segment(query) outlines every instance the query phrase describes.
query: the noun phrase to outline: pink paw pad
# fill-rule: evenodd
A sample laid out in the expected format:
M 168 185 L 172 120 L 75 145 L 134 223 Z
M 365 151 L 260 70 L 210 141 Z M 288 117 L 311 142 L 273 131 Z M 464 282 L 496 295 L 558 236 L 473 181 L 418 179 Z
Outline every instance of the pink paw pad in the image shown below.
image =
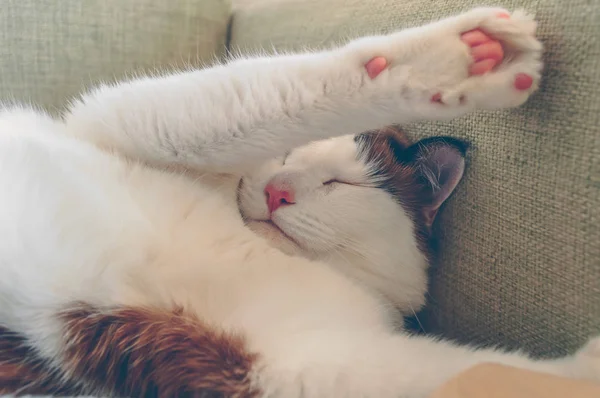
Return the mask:
M 524 73 L 520 73 L 516 75 L 514 83 L 514 87 L 518 90 L 528 90 L 533 84 L 533 78 L 530 76 Z
M 497 40 L 490 36 L 480 29 L 475 29 L 470 31 L 466 32 L 461 35 L 461 40 L 471 48 L 471 54 L 475 62 L 470 66 L 469 71 L 470 75 L 482 75 L 489 72 L 504 59 L 504 51 L 501 43 Z M 497 14 L 497 18 L 509 19 L 511 15 L 502 12 Z
M 365 64 L 365 68 L 369 77 L 372 79 L 376 78 L 387 66 L 387 60 L 383 57 L 379 56 L 373 58 Z
M 431 98 L 431 102 L 440 104 L 445 105 L 445 104 L 442 99 L 441 93 L 435 93 Z M 466 100 L 466 97 L 463 95 L 462 94 L 459 98 L 459 102 L 460 104 L 464 104 Z

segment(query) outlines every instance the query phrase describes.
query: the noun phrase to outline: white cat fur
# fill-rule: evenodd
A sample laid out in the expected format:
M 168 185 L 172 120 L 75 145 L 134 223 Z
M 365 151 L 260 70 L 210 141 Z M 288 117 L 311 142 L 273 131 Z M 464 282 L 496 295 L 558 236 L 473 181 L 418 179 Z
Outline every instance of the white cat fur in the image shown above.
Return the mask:
M 596 339 L 577 355 L 559 360 L 533 360 L 522 354 L 456 346 L 452 343 L 394 332 L 395 314 L 378 297 L 338 270 L 348 264 L 332 265 L 282 253 L 243 225 L 235 197 L 240 177 L 266 160 L 313 141 L 353 133 L 393 123 L 458 117 L 476 109 L 496 109 L 521 105 L 533 90 L 517 91 L 512 86 L 515 73 L 527 73 L 539 81 L 541 44 L 533 37 L 535 23 L 523 13 L 513 13 L 510 19 L 497 19 L 498 9 L 481 8 L 435 23 L 385 36 L 366 37 L 332 51 L 241 60 L 209 69 L 100 87 L 74 103 L 64 120 L 54 120 L 40 112 L 11 108 L 0 114 L 0 272 L 0 324 L 25 336 L 41 355 L 59 362 L 64 344 L 57 312 L 77 301 L 97 307 L 150 306 L 169 309 L 175 302 L 215 326 L 244 333 L 250 349 L 262 355 L 250 377 L 264 397 L 423 397 L 458 372 L 481 362 L 496 362 L 570 377 L 600 379 L 600 343 Z M 381 266 L 378 255 L 394 255 L 403 273 L 394 300 L 408 310 L 423 304 L 425 259 L 417 251 L 407 216 L 384 201 L 363 203 L 363 198 L 345 197 L 342 211 L 352 211 L 351 219 L 373 219 L 380 210 L 392 221 L 371 234 L 395 235 L 395 253 L 367 243 L 358 250 Z M 492 74 L 468 77 L 469 53 L 459 33 L 479 27 L 503 41 L 511 57 Z M 363 174 L 350 159 L 349 138 L 339 138 L 326 159 L 310 149 L 296 160 L 303 176 L 316 174 L 317 164 L 332 163 L 331 173 Z M 365 75 L 364 64 L 375 56 L 384 56 L 391 65 L 372 81 Z M 305 244 L 331 245 L 334 238 L 325 227 L 303 237 Z M 322 218 L 317 200 L 306 212 Z M 436 92 L 442 92 L 443 105 L 429 101 Z M 320 143 L 314 148 L 325 148 L 332 143 Z M 192 170 L 172 169 L 173 164 Z

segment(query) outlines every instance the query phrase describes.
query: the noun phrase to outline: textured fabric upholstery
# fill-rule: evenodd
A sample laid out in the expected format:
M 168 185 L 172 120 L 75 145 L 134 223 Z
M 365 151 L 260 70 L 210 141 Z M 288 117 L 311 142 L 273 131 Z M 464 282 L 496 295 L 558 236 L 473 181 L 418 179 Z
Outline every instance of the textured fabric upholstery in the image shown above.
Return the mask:
M 541 90 L 521 109 L 498 112 L 483 112 L 448 123 L 427 123 L 406 127 L 412 136 L 451 135 L 468 139 L 473 146 L 469 156 L 467 176 L 443 212 L 439 225 L 441 240 L 440 260 L 433 271 L 429 309 L 423 315 L 426 330 L 463 341 L 526 348 L 540 355 L 556 355 L 571 351 L 590 335 L 600 334 L 600 81 L 600 3 L 592 0 L 501 0 L 491 3 L 512 9 L 523 8 L 536 14 L 539 21 L 538 33 L 546 47 L 545 58 L 547 65 Z M 482 0 L 235 0 L 231 47 L 249 51 L 259 48 L 298 49 L 308 46 L 319 48 L 355 35 L 385 32 L 416 25 L 480 5 Z
M 223 52 L 230 12 L 230 0 L 3 0 L 0 17 L 0 98 L 5 102 L 9 97 L 19 101 L 29 101 L 57 112 L 64 104 L 66 99 L 80 92 L 82 88 L 100 80 L 111 80 L 137 72 L 211 61 L 215 55 L 219 56 Z

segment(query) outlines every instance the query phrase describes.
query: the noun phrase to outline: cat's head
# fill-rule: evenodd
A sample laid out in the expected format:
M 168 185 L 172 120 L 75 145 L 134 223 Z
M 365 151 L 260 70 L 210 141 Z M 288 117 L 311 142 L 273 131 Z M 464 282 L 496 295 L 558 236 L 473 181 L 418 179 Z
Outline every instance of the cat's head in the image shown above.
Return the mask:
M 431 256 L 430 247 L 431 227 L 439 208 L 450 195 L 463 175 L 466 143 L 447 137 L 428 138 L 412 144 L 397 128 L 387 128 L 352 136 L 345 136 L 313 143 L 289 152 L 286 156 L 266 162 L 263 166 L 244 177 L 240 184 L 238 200 L 241 213 L 249 227 L 285 252 L 324 261 L 382 295 L 407 315 L 424 305 L 427 284 L 426 272 Z

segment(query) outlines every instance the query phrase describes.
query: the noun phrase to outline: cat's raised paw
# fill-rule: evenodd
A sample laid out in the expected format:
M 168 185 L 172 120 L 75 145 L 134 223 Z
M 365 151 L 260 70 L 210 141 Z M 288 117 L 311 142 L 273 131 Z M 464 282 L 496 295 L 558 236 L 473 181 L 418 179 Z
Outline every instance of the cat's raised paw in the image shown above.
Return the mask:
M 462 14 L 423 26 L 383 36 L 365 37 L 354 41 L 344 48 L 343 56 L 349 56 L 341 61 L 353 68 L 359 62 L 364 72 L 359 79 L 348 79 L 348 93 L 358 86 L 364 89 L 366 99 L 394 112 L 395 107 L 399 106 L 414 119 L 446 119 L 458 117 L 477 109 L 498 109 L 520 106 L 537 89 L 541 77 L 542 65 L 542 43 L 535 37 L 536 23 L 532 17 L 521 11 L 511 12 L 498 8 L 477 8 Z
M 504 57 L 504 50 L 501 42 L 488 35 L 480 29 L 476 29 L 461 35 L 461 40 L 470 47 L 474 63 L 470 66 L 469 71 L 470 75 L 482 75 L 493 70 L 494 67 L 503 61 Z M 514 86 L 518 90 L 528 90 L 533 84 L 533 78 L 525 73 L 520 73 L 515 76 Z M 508 14 L 503 13 L 498 15 L 501 18 L 510 18 Z
M 479 8 L 445 21 L 447 25 L 440 28 L 440 35 L 445 28 L 449 30 L 458 29 L 463 44 L 467 46 L 471 58 L 468 67 L 467 77 L 454 86 L 440 91 L 438 102 L 445 105 L 470 105 L 477 108 L 494 109 L 517 106 L 525 102 L 531 93 L 537 89 L 541 75 L 542 65 L 541 58 L 542 46 L 535 36 L 536 24 L 532 17 L 520 11 L 510 14 L 506 10 L 490 8 Z

